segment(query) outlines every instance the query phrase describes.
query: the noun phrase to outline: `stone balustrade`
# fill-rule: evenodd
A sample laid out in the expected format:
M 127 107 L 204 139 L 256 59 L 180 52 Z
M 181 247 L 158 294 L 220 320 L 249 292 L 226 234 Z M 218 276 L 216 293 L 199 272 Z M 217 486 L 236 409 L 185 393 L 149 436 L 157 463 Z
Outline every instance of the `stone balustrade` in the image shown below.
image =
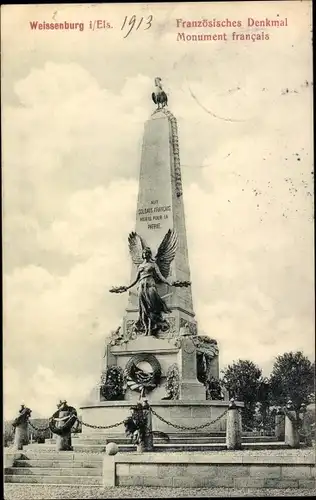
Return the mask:
M 315 463 L 311 454 L 304 456 L 283 456 L 280 450 L 280 455 L 276 456 L 262 455 L 263 454 L 252 455 L 245 452 L 219 452 L 207 454 L 177 453 L 170 454 L 166 453 L 156 453 L 134 454 L 124 453 L 113 456 L 105 456 L 103 463 L 103 486 L 145 486 L 178 487 L 217 487 L 240 488 L 292 488 L 315 489 Z

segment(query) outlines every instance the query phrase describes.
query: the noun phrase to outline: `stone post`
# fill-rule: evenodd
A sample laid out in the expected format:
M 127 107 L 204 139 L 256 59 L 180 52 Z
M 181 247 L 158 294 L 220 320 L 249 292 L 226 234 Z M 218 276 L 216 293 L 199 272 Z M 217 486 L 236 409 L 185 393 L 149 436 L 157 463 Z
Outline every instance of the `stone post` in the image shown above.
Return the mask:
M 178 360 L 180 380 L 179 389 L 179 399 L 191 401 L 192 400 L 206 400 L 206 391 L 204 385 L 197 380 L 197 373 L 196 348 L 192 340 L 188 337 L 183 337 L 178 355 Z
M 296 413 L 293 406 L 292 401 L 289 401 L 286 407 L 285 414 L 285 444 L 291 448 L 300 448 L 300 438 L 298 430 L 298 423 Z
M 14 448 L 18 450 L 22 450 L 24 445 L 28 444 L 29 441 L 28 436 L 28 422 L 31 415 L 32 411 L 31 409 L 22 404 L 19 412 L 19 416 L 14 420 L 13 424 L 12 424 L 15 430 L 14 439 L 14 445 L 13 443 Z
M 56 451 L 68 451 L 72 449 L 71 436 L 71 430 L 68 430 L 70 431 L 63 435 L 57 435 L 56 438 Z M 59 413 L 59 417 L 57 418 L 63 418 L 69 416 L 69 412 L 67 410 L 62 412 L 62 409 Z M 64 423 L 64 421 L 58 421 L 56 427 L 62 427 Z
M 145 443 L 145 450 L 143 451 L 152 451 L 153 449 L 153 444 L 152 423 L 152 416 L 151 409 L 146 398 L 142 402 L 143 407 L 143 411 L 147 422 L 145 436 L 144 445 Z
M 300 410 L 300 412 L 302 416 L 302 431 L 304 439 L 305 444 L 308 448 L 312 446 L 312 435 L 311 424 L 310 419 L 308 415 L 306 405 L 302 403 Z
M 28 421 L 23 421 L 15 427 L 14 442 L 14 447 L 18 450 L 22 450 L 24 445 L 28 444 Z
M 284 441 L 285 433 L 285 420 L 284 413 L 280 407 L 277 410 L 275 417 L 275 436 L 278 442 L 279 441 Z
M 242 433 L 241 416 L 233 398 L 229 404 L 227 416 L 226 431 L 226 446 L 228 450 L 236 450 L 242 448 L 241 435 Z

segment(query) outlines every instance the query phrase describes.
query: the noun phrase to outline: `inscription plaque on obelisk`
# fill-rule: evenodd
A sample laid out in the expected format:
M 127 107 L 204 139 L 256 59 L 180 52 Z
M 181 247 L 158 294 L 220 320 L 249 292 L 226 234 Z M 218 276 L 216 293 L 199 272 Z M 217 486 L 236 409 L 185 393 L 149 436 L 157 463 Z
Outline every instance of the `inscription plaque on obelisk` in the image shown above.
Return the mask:
M 155 254 L 166 233 L 171 229 L 175 231 L 178 239 L 177 250 L 171 266 L 170 278 L 174 281 L 190 281 L 190 277 L 181 177 L 177 124 L 175 117 L 168 111 L 162 109 L 156 111 L 146 123 L 144 133 L 141 160 L 135 230 L 145 241 Z M 163 284 L 158 285 L 159 292 L 172 312 L 167 318 L 171 331 L 178 331 L 185 326 L 189 329 L 191 333 L 196 333 L 191 287 L 176 288 Z M 124 320 L 124 330 L 130 328 L 137 316 L 138 306 L 137 290 L 133 289 L 129 294 L 129 299 Z M 133 266 L 132 279 L 134 279 L 137 271 L 136 266 Z

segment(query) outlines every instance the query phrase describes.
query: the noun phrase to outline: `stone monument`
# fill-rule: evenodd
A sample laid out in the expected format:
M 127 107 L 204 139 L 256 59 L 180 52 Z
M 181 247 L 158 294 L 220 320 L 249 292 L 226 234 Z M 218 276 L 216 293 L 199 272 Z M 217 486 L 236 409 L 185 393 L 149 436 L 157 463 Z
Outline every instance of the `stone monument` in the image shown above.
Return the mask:
M 218 379 L 219 373 L 217 342 L 205 335 L 199 335 L 193 305 L 183 199 L 177 121 L 173 114 L 166 109 L 168 101 L 159 78 L 155 80 L 156 90 L 152 100 L 159 105 L 145 125 L 141 158 L 135 228 L 127 237 L 132 269 L 129 283 L 111 289 L 112 294 L 128 292 L 128 303 L 121 325 L 107 338 L 103 362 L 102 381 L 93 391 L 90 401 L 81 408 L 83 421 L 96 424 L 116 422 L 127 416 L 130 404 L 145 394 L 150 404 L 161 416 L 181 425 L 192 426 L 208 421 L 220 414 L 228 407 L 229 401 L 207 401 L 205 387 L 198 378 L 200 372 Z M 176 366 L 178 373 L 178 399 L 166 398 L 166 385 L 170 366 Z M 153 425 L 155 430 L 180 432 L 154 418 Z M 218 422 L 216 429 L 225 430 L 225 419 Z M 83 432 L 94 432 L 89 428 L 83 428 Z

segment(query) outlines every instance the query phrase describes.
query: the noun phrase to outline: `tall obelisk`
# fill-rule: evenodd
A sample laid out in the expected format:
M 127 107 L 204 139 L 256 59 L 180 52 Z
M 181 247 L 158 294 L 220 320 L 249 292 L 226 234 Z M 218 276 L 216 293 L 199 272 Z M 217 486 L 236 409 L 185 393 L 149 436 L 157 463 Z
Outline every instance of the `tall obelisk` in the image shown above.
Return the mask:
M 145 125 L 142 149 L 139 182 L 139 189 L 136 216 L 136 232 L 144 238 L 155 254 L 163 238 L 169 229 L 174 229 L 178 236 L 178 246 L 175 258 L 173 262 L 170 276 L 171 280 L 190 281 L 190 272 L 187 243 L 181 174 L 177 122 L 172 113 L 163 108 L 155 111 Z M 167 285 L 159 285 L 159 294 L 164 297 L 172 313 L 166 317 L 170 325 L 169 333 L 179 332 L 182 327 L 186 327 L 193 334 L 197 334 L 197 326 L 194 316 L 191 287 L 185 288 L 168 287 Z M 124 320 L 124 331 L 130 331 L 138 314 L 137 289 L 132 289 L 129 294 L 129 299 Z M 132 280 L 135 276 L 136 268 L 132 269 Z

